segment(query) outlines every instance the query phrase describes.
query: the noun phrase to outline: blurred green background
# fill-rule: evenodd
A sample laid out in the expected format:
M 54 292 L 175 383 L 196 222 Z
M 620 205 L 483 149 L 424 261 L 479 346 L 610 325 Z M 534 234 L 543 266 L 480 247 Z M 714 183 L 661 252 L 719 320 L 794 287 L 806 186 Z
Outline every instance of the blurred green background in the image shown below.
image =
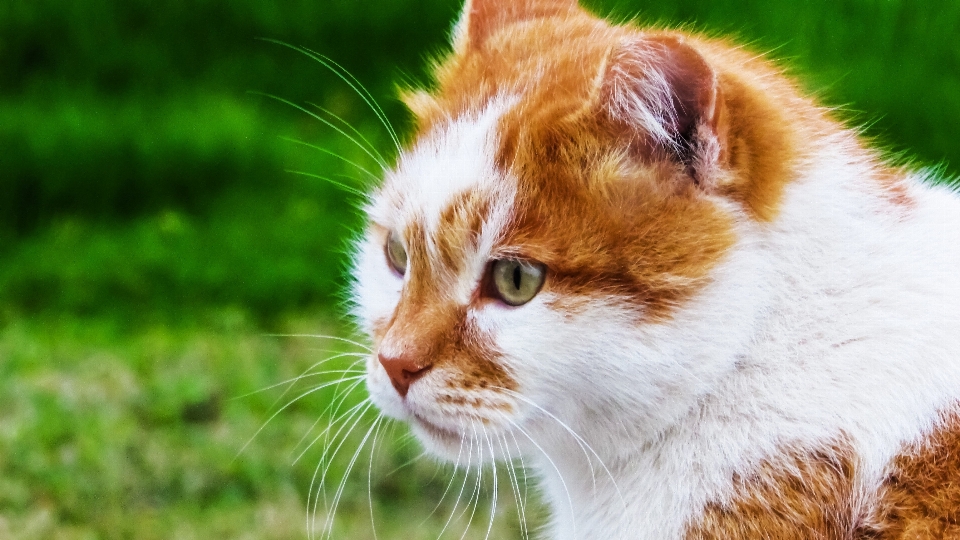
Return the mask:
M 443 51 L 448 30 L 460 9 L 459 0 L 195 0 L 190 2 L 6 0 L 0 3 L 0 539 L 305 538 L 312 477 L 325 445 L 322 432 L 334 416 L 361 402 L 363 390 L 349 381 L 317 390 L 270 417 L 300 394 L 346 373 L 360 348 L 334 339 L 296 335 L 353 336 L 342 314 L 347 244 L 361 225 L 357 195 L 301 171 L 363 190 L 380 170 L 371 156 L 310 114 L 330 119 L 325 110 L 343 118 L 391 161 L 392 144 L 376 117 L 351 88 L 317 62 L 291 49 L 256 38 L 270 38 L 319 51 L 343 65 L 377 98 L 401 134 L 409 121 L 394 97 L 394 85 L 426 81 L 425 59 Z M 803 82 L 886 147 L 951 176 L 960 171 L 960 3 L 956 0 L 737 0 L 596 0 L 588 4 L 599 13 L 732 35 L 787 62 Z M 345 485 L 333 538 L 373 538 L 371 520 L 380 538 L 436 538 L 454 507 L 452 492 L 434 514 L 452 473 L 423 457 L 401 428 L 380 429 L 375 453 L 367 445 Z M 518 512 L 502 470 L 494 538 L 521 538 Z M 332 496 L 374 415 L 368 411 L 330 468 Z M 485 536 L 492 486 L 485 480 L 469 538 Z M 470 519 L 466 494 L 445 537 L 458 538 Z M 541 513 L 531 501 L 527 517 L 534 524 Z M 309 379 L 274 387 L 306 371 Z M 304 110 L 261 94 L 275 95 Z M 326 517 L 320 500 L 318 524 Z

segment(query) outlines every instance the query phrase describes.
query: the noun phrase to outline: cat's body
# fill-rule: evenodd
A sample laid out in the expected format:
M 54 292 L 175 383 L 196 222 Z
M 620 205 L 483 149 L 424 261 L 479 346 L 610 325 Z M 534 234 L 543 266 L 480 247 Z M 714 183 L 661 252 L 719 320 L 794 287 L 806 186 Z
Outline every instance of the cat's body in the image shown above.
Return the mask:
M 472 0 L 458 29 L 454 55 L 439 68 L 437 93 L 407 96 L 420 124 L 420 135 L 372 200 L 369 233 L 357 252 L 357 313 L 377 345 L 368 365 L 370 394 L 386 415 L 408 421 L 431 452 L 461 464 L 520 457 L 538 471 L 553 512 L 550 539 L 792 538 L 942 538 L 960 533 L 960 196 L 914 173 L 889 168 L 848 129 L 805 98 L 769 64 L 723 43 L 683 34 L 612 26 L 589 16 L 568 0 Z

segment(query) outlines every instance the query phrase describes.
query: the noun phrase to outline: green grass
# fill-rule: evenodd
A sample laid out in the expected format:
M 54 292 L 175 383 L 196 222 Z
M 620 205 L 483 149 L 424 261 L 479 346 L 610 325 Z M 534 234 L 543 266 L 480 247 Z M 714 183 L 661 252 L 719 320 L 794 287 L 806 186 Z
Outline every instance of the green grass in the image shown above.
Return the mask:
M 348 238 L 361 226 L 357 197 L 324 180 L 283 172 L 296 169 L 359 187 L 371 180 L 341 159 L 287 138 L 322 147 L 379 175 L 375 160 L 321 122 L 294 107 L 247 91 L 271 93 L 317 112 L 308 101 L 333 111 L 359 130 L 391 161 L 393 144 L 362 100 L 333 74 L 302 54 L 255 38 L 275 38 L 321 51 L 350 69 L 379 100 L 402 133 L 408 119 L 392 95 L 394 82 L 425 81 L 424 58 L 441 51 L 461 0 L 301 0 L 280 4 L 257 0 L 203 0 L 189 4 L 134 1 L 11 0 L 0 4 L 0 539 L 305 538 L 311 478 L 325 445 L 319 444 L 295 463 L 302 439 L 330 421 L 334 388 L 305 397 L 275 416 L 241 453 L 243 446 L 302 383 L 278 402 L 282 388 L 240 397 L 294 377 L 342 347 L 335 341 L 271 336 L 294 333 L 350 335 L 341 320 Z M 730 35 L 784 60 L 807 87 L 835 105 L 884 145 L 955 175 L 960 171 L 960 47 L 956 46 L 960 1 L 861 0 L 793 2 L 761 0 L 594 0 L 588 2 L 597 12 Z M 436 538 L 450 510 L 452 496 L 432 515 L 451 475 L 426 459 L 395 471 L 421 452 L 398 429 L 383 436 L 372 459 L 366 446 L 346 486 L 334 538 L 372 539 L 366 467 L 372 467 L 370 493 L 379 538 Z M 503 475 L 494 538 L 518 538 L 517 513 Z M 330 473 L 337 482 L 364 433 L 354 432 Z M 470 538 L 481 538 L 486 529 L 486 508 L 481 503 Z M 464 516 L 453 525 L 453 539 L 467 526 Z M 531 509 L 531 522 L 540 524 L 543 512 Z
M 317 362 L 351 349 L 335 339 L 268 336 L 240 309 L 222 309 L 189 320 L 128 323 L 114 317 L 41 317 L 7 324 L 0 334 L 0 509 L 0 536 L 7 538 L 303 538 L 308 511 L 305 499 L 324 446 L 307 444 L 337 415 L 327 407 L 349 386 L 331 386 L 294 401 L 316 385 L 339 378 L 335 371 L 348 368 L 354 359 L 335 359 L 323 365 L 325 376 L 310 371 Z M 436 513 L 431 514 L 450 477 L 428 459 L 415 460 L 421 451 L 395 427 L 385 431 L 372 458 L 367 441 L 345 490 L 333 538 L 372 538 L 366 476 L 372 479 L 373 518 L 383 538 L 413 538 L 401 530 L 435 538 L 452 510 L 452 494 Z M 321 316 L 288 317 L 277 321 L 275 330 L 283 334 L 322 333 L 341 334 L 344 330 Z M 372 420 L 371 413 L 350 436 L 331 470 L 330 498 Z M 516 516 L 509 490 L 502 489 L 499 511 L 508 518 L 497 524 L 497 538 L 516 537 Z M 489 490 L 486 486 L 471 539 L 486 532 Z M 360 390 L 348 394 L 340 414 L 363 398 Z M 297 384 L 273 386 L 308 372 L 315 373 Z M 459 533 L 467 524 L 460 518 L 453 529 Z M 268 421 L 279 408 L 289 403 L 280 415 Z

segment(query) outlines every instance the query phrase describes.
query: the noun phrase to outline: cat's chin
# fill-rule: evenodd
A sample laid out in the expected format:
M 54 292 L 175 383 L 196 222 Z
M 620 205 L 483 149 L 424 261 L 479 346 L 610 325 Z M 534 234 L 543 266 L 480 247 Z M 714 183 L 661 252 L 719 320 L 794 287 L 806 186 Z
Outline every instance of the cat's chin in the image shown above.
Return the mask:
M 438 457 L 451 461 L 456 460 L 464 444 L 464 436 L 457 431 L 438 426 L 415 414 L 408 421 L 414 433 L 424 446 L 426 450 Z

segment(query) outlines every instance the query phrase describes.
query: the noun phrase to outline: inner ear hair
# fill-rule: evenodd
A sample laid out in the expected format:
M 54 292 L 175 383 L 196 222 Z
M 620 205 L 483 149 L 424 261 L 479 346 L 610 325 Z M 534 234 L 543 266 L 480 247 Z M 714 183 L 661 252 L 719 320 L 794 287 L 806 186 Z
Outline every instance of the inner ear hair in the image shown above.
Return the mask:
M 685 165 L 694 182 L 708 188 L 726 154 L 723 98 L 717 74 L 702 55 L 681 36 L 672 34 L 654 34 L 628 40 L 612 52 L 603 79 L 601 94 L 602 106 L 613 121 L 623 126 L 640 142 L 637 146 L 644 159 L 654 159 L 665 156 Z

